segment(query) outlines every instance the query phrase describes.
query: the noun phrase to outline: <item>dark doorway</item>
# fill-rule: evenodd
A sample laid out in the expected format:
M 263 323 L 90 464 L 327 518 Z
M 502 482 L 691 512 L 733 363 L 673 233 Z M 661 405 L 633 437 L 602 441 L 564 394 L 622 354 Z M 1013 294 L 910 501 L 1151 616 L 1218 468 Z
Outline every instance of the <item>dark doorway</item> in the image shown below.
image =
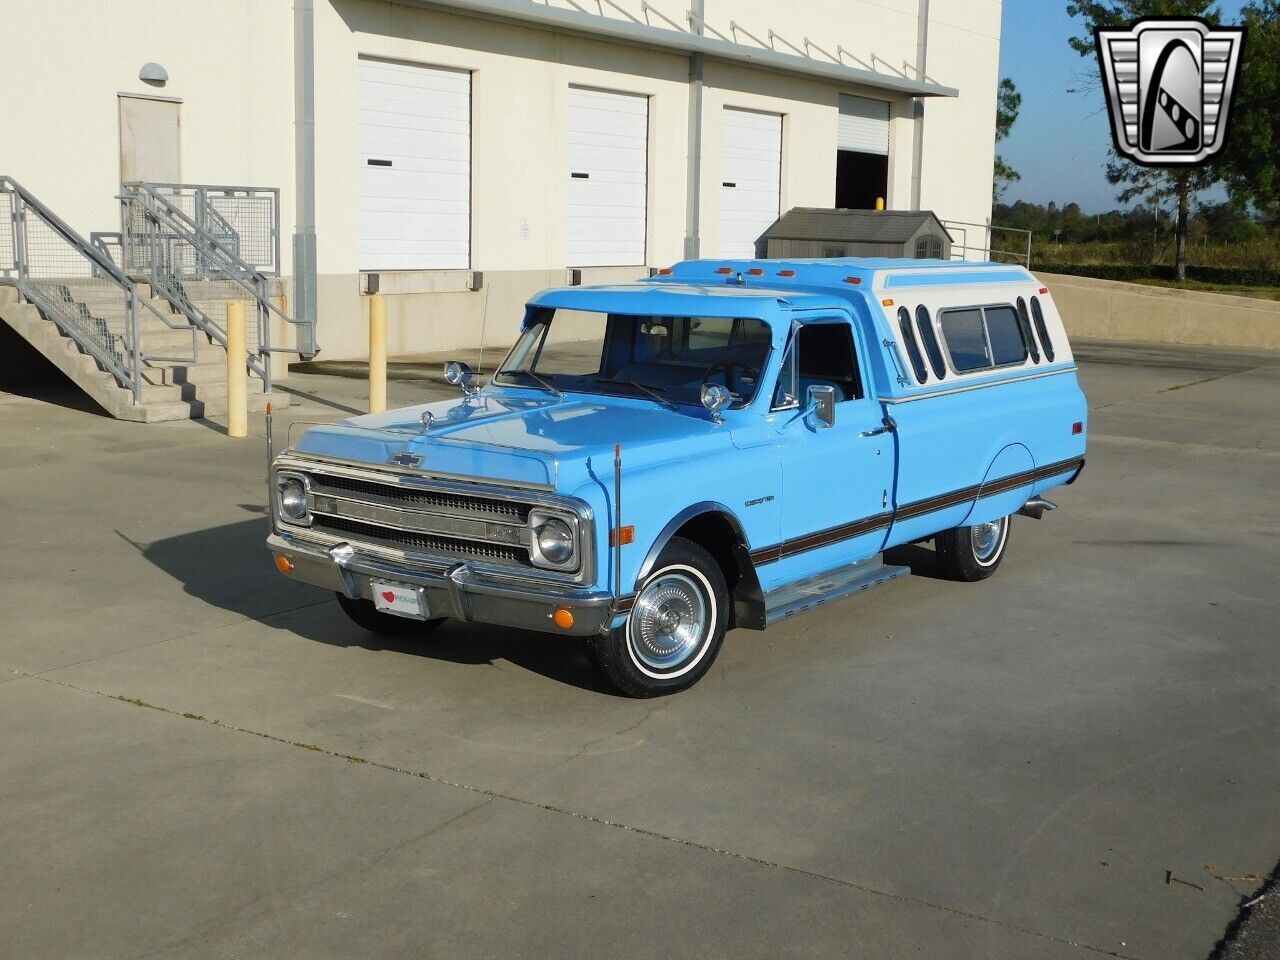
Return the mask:
M 845 209 L 876 209 L 876 200 L 887 196 L 888 155 L 838 150 L 837 159 L 835 207 Z

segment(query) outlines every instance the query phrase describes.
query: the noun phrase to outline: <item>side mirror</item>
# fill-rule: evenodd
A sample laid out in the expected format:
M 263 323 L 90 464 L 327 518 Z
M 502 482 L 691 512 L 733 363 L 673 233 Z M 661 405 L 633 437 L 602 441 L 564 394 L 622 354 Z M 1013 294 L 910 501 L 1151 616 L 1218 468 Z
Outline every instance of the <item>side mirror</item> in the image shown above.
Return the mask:
M 458 361 L 449 361 L 444 368 L 444 377 L 447 383 L 460 388 L 465 395 L 470 395 L 478 390 L 475 373 L 468 364 Z
M 720 410 L 730 402 L 732 395 L 724 386 L 712 383 L 703 383 L 700 392 L 700 399 L 702 404 L 711 414 L 713 420 L 718 423 L 723 421 Z
M 819 426 L 825 428 L 833 427 L 835 423 L 835 388 L 828 385 L 813 385 L 808 388 L 808 398 L 809 410 L 815 417 Z

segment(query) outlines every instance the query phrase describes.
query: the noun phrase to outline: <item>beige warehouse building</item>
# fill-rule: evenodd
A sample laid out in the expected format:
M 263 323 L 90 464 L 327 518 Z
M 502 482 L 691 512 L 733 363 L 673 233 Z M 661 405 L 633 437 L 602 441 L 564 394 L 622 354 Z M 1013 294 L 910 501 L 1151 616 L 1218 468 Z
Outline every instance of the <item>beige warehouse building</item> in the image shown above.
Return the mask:
M 281 315 L 271 314 L 273 345 L 310 347 L 311 330 L 326 360 L 364 356 L 367 293 L 374 288 L 388 297 L 390 350 L 408 353 L 510 343 L 527 296 L 545 286 L 630 279 L 687 256 L 752 257 L 768 225 L 793 206 L 931 209 L 947 222 L 989 223 L 1001 0 L 508 0 L 118 0 L 0 0 L 0 20 L 9 36 L 27 38 L 0 57 L 0 168 L 80 234 L 119 231 L 122 180 L 278 189 L 278 211 L 261 246 Z M 237 237 L 248 260 L 253 238 Z

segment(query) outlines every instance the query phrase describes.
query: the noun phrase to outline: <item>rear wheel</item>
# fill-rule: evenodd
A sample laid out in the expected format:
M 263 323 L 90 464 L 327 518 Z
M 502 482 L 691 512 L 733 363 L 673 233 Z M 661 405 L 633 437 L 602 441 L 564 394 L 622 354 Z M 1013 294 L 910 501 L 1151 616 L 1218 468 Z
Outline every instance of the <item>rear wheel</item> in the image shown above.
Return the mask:
M 721 570 L 709 553 L 696 543 L 676 537 L 665 547 L 654 569 L 640 589 L 625 623 L 607 634 L 590 637 L 586 642 L 587 657 L 603 677 L 628 696 L 643 698 L 668 694 L 690 687 L 705 675 L 717 656 L 727 628 L 728 592 Z
M 993 521 L 952 529 L 937 535 L 935 542 L 938 559 L 943 572 L 951 579 L 968 582 L 973 582 L 989 577 L 1001 564 L 1007 545 L 1012 517 L 1006 516 Z
M 372 601 L 365 599 L 353 599 L 341 593 L 336 593 L 339 605 L 352 621 L 364 629 L 375 634 L 387 636 L 400 636 L 422 634 L 432 631 L 445 622 L 446 618 L 434 618 L 425 621 L 388 614 L 376 609 Z

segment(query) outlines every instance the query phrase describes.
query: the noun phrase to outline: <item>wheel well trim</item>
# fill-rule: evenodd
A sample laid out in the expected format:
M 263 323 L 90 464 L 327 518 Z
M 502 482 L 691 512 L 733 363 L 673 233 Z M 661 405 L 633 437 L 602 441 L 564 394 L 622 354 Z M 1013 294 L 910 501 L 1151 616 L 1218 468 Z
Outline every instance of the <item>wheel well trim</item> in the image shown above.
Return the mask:
M 690 521 L 706 514 L 718 514 L 729 523 L 740 543 L 744 548 L 749 545 L 740 521 L 726 505 L 715 501 L 704 501 L 688 506 L 675 515 L 661 530 L 643 559 L 637 573 L 633 587 L 633 591 L 637 589 L 654 568 L 661 553 L 680 528 Z

